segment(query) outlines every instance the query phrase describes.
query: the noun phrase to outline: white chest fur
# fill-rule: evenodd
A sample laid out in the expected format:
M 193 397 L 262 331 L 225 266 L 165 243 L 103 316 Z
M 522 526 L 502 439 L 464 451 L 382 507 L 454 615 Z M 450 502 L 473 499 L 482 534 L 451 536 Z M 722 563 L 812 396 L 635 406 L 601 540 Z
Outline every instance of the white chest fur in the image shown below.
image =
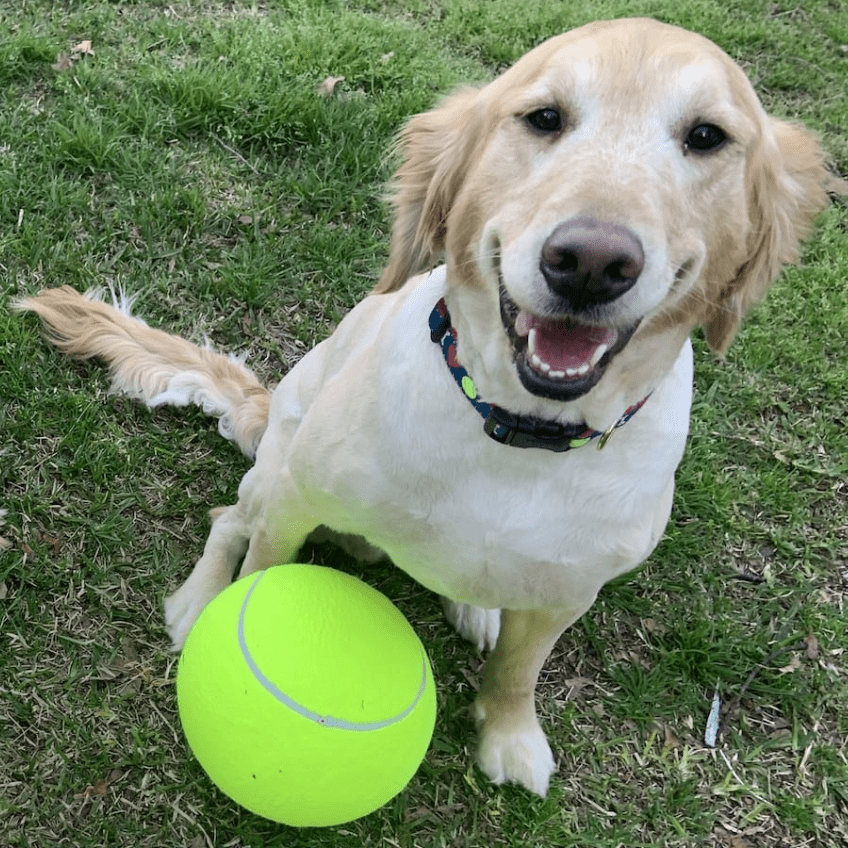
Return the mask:
M 337 531 L 361 534 L 422 584 L 454 599 L 484 607 L 533 608 L 581 593 L 596 593 L 603 583 L 640 563 L 658 542 L 670 511 L 674 472 L 685 446 L 691 397 L 692 357 L 689 342 L 644 407 L 598 451 L 594 443 L 562 454 L 503 446 L 484 435 L 482 419 L 458 390 L 436 346 L 430 342 L 426 316 L 442 292 L 443 278 L 437 271 L 394 295 L 368 298 L 347 316 L 331 339 L 312 351 L 288 374 L 274 396 L 269 430 L 259 449 L 256 472 L 283 474 L 279 510 L 270 503 L 266 512 L 269 525 L 289 521 L 294 485 L 300 507 Z

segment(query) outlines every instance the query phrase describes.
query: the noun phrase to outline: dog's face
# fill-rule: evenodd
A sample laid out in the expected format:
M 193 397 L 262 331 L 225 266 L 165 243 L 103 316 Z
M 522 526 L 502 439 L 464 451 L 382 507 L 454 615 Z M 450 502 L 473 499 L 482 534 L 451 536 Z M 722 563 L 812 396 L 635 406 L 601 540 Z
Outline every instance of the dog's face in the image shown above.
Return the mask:
M 698 35 L 646 19 L 595 23 L 544 42 L 486 88 L 457 93 L 435 110 L 412 120 L 401 141 L 407 160 L 399 171 L 392 259 L 378 290 L 395 289 L 414 268 L 443 250 L 447 257 L 452 309 L 470 372 L 484 372 L 493 391 L 514 399 L 518 392 L 563 403 L 588 394 L 612 372 L 636 382 L 663 374 L 694 324 L 704 323 L 711 345 L 722 351 L 730 342 L 743 312 L 790 259 L 824 200 L 824 177 L 818 145 L 805 131 L 767 117 L 742 71 L 719 48 Z M 652 349 L 666 351 L 656 362 L 645 361 L 651 338 L 665 334 L 672 342 Z

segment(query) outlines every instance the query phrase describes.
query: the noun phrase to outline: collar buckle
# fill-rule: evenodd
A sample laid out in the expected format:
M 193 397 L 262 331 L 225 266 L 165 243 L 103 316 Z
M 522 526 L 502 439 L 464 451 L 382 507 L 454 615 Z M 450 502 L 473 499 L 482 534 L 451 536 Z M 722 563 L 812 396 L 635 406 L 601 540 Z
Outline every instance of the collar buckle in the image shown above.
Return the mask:
M 537 448 L 557 452 L 563 452 L 578 446 L 588 440 L 589 436 L 584 426 L 573 428 L 557 423 L 534 418 L 517 416 L 493 404 L 484 423 L 484 432 L 497 442 L 519 448 Z

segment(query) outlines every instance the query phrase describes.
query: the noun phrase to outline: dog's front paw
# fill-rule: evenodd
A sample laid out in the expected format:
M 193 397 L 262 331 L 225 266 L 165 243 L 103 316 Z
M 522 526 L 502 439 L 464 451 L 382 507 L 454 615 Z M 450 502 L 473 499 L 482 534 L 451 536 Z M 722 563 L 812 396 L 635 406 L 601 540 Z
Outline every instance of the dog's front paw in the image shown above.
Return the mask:
M 177 651 L 181 650 L 193 625 L 207 604 L 221 591 L 227 586 L 228 582 L 218 585 L 213 585 L 199 578 L 196 570 L 175 592 L 165 599 L 164 606 L 167 629 L 172 641 L 172 648 Z
M 547 740 L 536 719 L 513 728 L 498 727 L 494 722 L 486 721 L 485 712 L 478 703 L 476 708 L 479 730 L 477 760 L 480 767 L 490 780 L 496 784 L 511 782 L 519 784 L 541 797 L 547 794 L 550 778 L 556 767 L 553 755 Z
M 446 617 L 460 635 L 467 639 L 480 650 L 491 650 L 495 646 L 500 628 L 500 609 L 486 609 L 471 605 L 456 602 L 443 596 L 442 603 Z

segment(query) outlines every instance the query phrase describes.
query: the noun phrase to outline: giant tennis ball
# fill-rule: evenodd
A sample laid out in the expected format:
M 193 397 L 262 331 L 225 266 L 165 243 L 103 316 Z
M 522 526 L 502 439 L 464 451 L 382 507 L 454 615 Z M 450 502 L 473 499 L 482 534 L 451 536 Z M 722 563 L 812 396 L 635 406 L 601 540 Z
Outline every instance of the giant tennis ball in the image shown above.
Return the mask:
M 344 823 L 374 811 L 400 792 L 416 772 L 429 746 L 435 719 L 435 689 L 426 652 L 408 622 L 387 598 L 358 579 L 327 567 L 285 564 L 236 581 L 207 606 L 189 634 L 177 670 L 178 709 L 189 746 L 207 773 L 222 791 L 249 810 L 267 818 L 293 826 L 326 826 Z

